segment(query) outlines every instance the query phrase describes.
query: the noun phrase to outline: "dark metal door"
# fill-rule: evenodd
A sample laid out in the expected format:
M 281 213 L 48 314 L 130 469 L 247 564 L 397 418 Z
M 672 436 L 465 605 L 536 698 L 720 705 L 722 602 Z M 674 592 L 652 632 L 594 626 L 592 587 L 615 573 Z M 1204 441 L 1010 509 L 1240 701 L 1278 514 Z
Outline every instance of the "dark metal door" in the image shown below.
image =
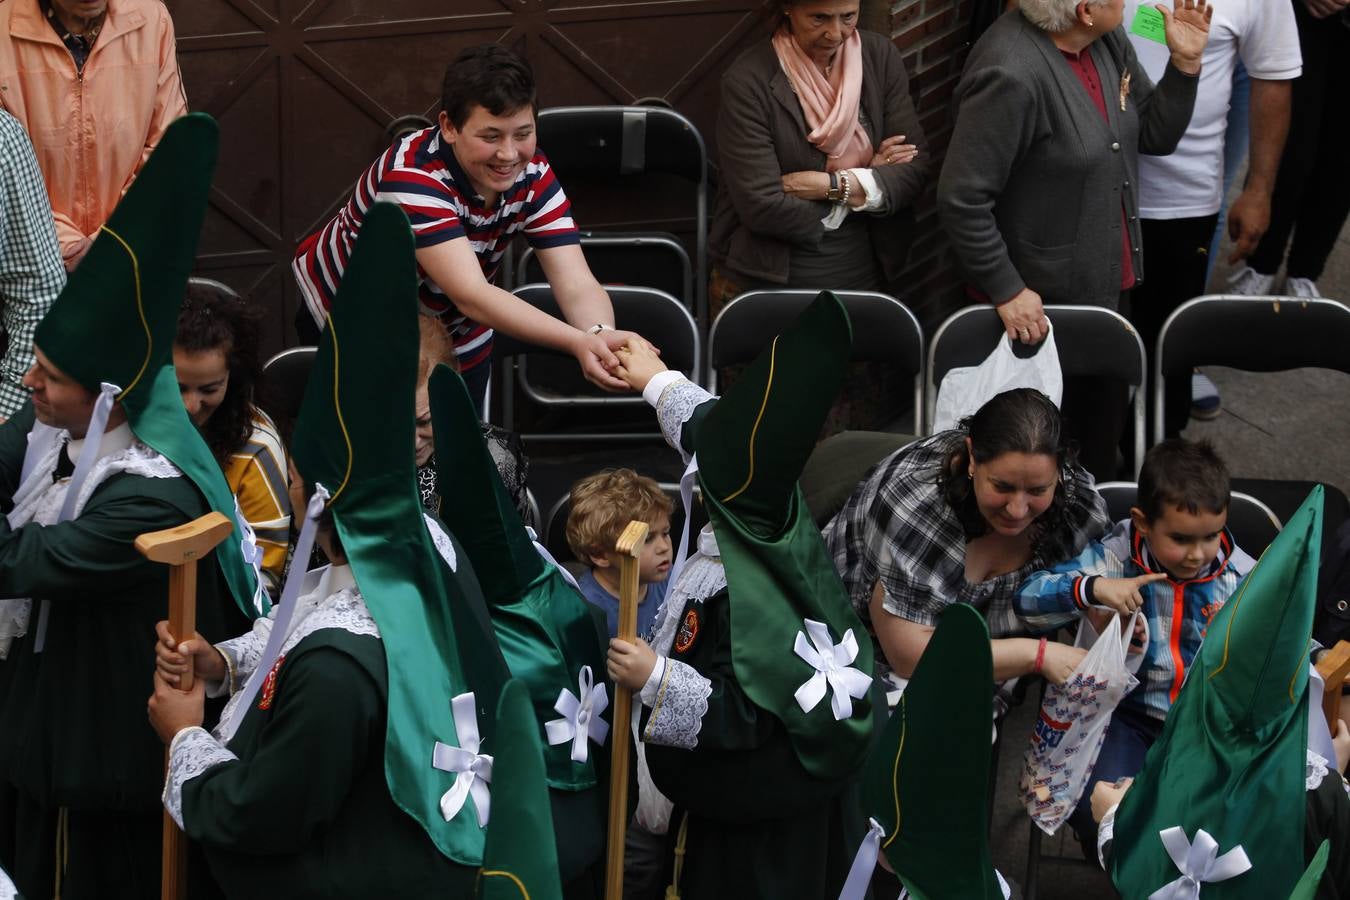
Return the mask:
M 292 322 L 299 299 L 288 267 L 296 243 L 323 223 L 348 196 L 356 177 L 388 143 L 387 125 L 403 115 L 437 113 L 444 65 L 464 46 L 499 40 L 528 56 L 536 71 L 541 106 L 635 102 L 647 98 L 661 99 L 691 118 L 711 142 L 719 76 L 741 48 L 764 35 L 760 0 L 391 0 L 166 0 L 177 29 L 179 54 L 190 106 L 218 118 L 222 129 L 221 156 L 199 256 L 199 269 L 268 308 L 264 353 L 269 354 L 294 341 Z

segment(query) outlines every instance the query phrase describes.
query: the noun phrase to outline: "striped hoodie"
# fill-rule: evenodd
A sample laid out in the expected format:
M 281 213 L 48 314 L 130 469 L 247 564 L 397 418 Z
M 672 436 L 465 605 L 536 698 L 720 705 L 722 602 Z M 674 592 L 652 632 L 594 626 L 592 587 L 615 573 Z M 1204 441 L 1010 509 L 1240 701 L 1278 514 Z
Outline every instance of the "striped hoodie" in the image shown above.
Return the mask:
M 1230 532 L 1224 529 L 1217 558 L 1197 577 L 1181 581 L 1170 578 L 1141 587 L 1151 640 L 1138 674 L 1140 685 L 1121 702 L 1154 718 L 1164 720 L 1181 687 L 1188 669 L 1199 648 L 1210 620 L 1221 609 L 1255 561 L 1235 545 Z M 1049 632 L 1081 616 L 1091 600 L 1093 582 L 1098 578 L 1129 578 L 1166 571 L 1150 553 L 1148 543 L 1128 519 L 1118 522 L 1104 538 L 1088 545 L 1077 557 L 1032 575 L 1021 587 L 1014 603 L 1019 618 L 1034 632 Z

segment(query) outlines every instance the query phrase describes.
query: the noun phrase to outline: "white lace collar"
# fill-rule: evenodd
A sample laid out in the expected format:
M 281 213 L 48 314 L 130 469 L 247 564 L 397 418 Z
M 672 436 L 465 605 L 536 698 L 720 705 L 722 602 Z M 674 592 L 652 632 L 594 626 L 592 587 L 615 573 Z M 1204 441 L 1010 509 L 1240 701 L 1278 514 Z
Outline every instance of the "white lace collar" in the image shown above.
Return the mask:
M 115 428 L 104 433 L 99 449 L 98 459 L 102 459 L 115 453 L 125 450 L 131 446 L 135 438 L 128 423 L 124 422 Z M 67 443 L 67 455 L 72 462 L 78 461 L 84 445 L 86 438 L 76 438 L 70 437 Z

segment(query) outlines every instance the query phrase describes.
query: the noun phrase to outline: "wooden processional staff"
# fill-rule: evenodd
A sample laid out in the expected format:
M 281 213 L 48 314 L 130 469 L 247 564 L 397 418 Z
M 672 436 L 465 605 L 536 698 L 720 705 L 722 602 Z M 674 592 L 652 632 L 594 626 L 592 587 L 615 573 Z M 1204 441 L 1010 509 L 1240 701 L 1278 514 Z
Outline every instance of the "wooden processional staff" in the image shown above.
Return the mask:
M 195 632 L 197 563 L 234 530 L 231 521 L 220 512 L 212 512 L 182 526 L 140 535 L 135 542 L 136 549 L 147 559 L 170 566 L 168 628 L 177 641 L 185 640 Z M 161 900 L 183 900 L 186 896 L 186 842 L 169 813 L 165 811 L 163 821 L 163 846 L 161 880 Z M 186 692 L 192 690 L 194 673 L 190 667 L 180 678 L 179 689 Z M 166 747 L 165 765 L 167 775 L 168 751 Z
M 623 893 L 624 842 L 628 821 L 627 817 L 632 691 L 615 683 L 615 700 L 612 718 L 611 759 L 605 900 L 621 900 Z M 639 584 L 639 558 L 648 533 L 648 523 L 631 520 L 617 540 L 616 551 L 620 557 L 620 598 L 616 637 L 635 643 Z

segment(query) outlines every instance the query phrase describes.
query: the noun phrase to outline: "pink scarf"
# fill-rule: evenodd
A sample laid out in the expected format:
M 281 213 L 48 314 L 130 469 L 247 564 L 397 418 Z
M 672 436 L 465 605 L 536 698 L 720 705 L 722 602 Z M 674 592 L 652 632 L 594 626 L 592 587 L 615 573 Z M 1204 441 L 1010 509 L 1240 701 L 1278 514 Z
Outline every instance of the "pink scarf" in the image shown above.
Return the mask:
M 784 27 L 774 33 L 772 43 L 780 64 L 797 96 L 810 131 L 806 138 L 827 156 L 826 172 L 867 165 L 873 156 L 873 145 L 859 122 L 859 106 L 863 76 L 861 39 L 856 29 L 837 51 L 835 63 L 828 81 Z

